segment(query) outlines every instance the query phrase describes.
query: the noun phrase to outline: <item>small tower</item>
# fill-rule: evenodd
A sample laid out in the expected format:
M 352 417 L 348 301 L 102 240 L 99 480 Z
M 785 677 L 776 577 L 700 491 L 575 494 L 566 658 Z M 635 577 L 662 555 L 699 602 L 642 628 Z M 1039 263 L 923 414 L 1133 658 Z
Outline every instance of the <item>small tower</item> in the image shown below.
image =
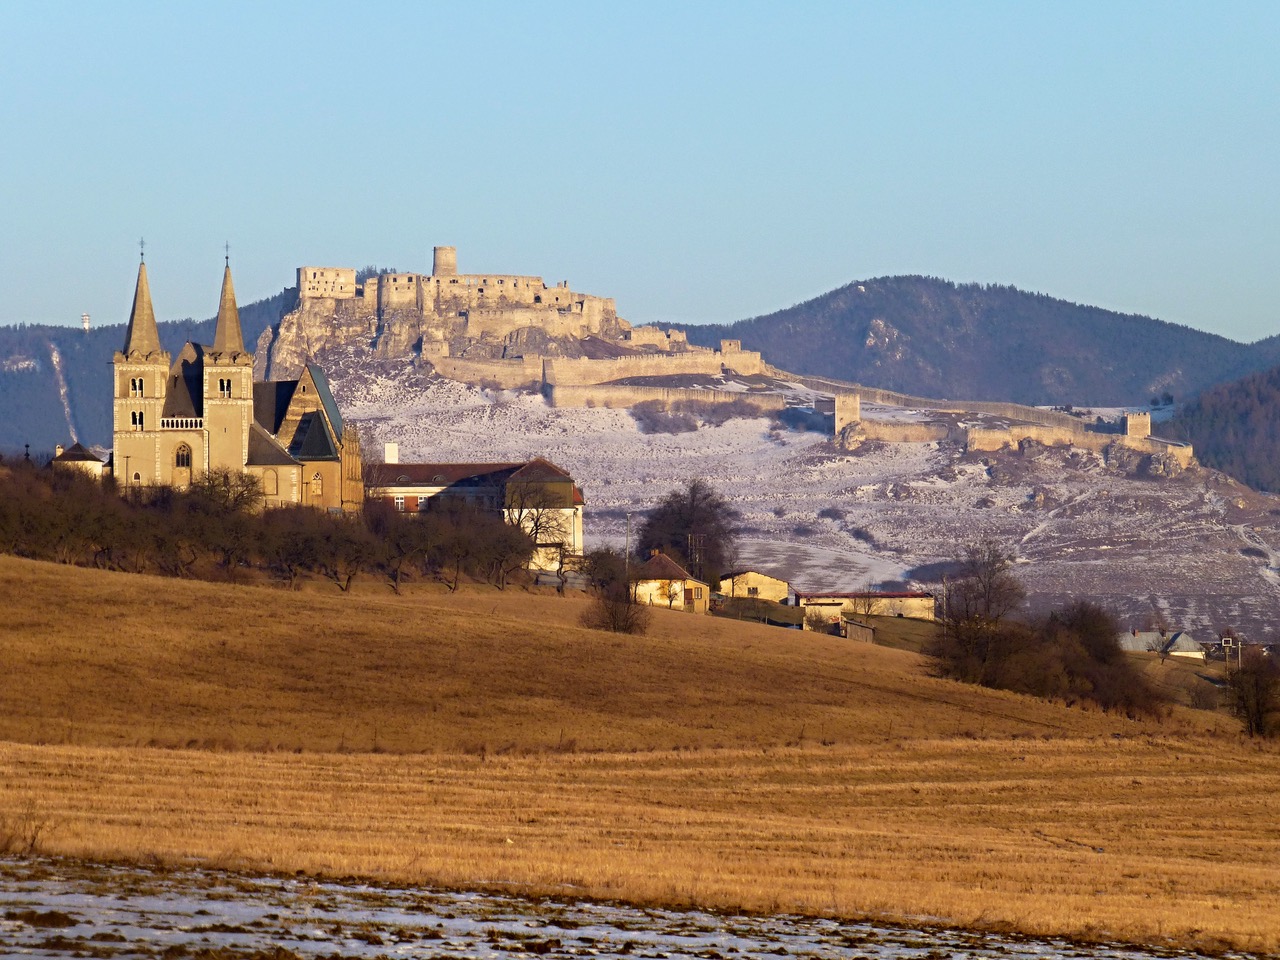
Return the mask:
M 170 356 L 161 346 L 150 295 L 145 260 L 139 266 L 134 298 L 123 349 L 114 355 L 113 451 L 116 475 L 121 487 L 159 482 L 156 455 L 157 438 L 166 396 Z
M 81 320 L 84 332 L 89 332 L 90 328 L 90 314 L 86 312 L 81 314 Z
M 248 459 L 248 442 L 253 413 L 253 355 L 245 350 L 228 257 L 226 261 L 212 348 L 206 348 L 203 366 L 203 405 L 204 427 L 208 437 L 208 464 L 210 469 L 243 469 Z
M 457 263 L 456 248 L 452 246 L 438 246 L 433 248 L 433 276 L 457 276 Z

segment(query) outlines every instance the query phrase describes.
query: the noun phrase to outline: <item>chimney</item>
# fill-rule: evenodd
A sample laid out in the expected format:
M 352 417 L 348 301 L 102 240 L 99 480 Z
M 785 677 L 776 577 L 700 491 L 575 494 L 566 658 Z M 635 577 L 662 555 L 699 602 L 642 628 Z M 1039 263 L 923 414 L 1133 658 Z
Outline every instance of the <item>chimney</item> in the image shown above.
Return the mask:
M 60 444 L 55 444 L 55 457 L 59 457 L 63 455 L 64 451 L 64 447 Z
M 399 464 L 399 448 L 397 442 L 384 442 L 384 457 L 383 462 L 386 464 Z

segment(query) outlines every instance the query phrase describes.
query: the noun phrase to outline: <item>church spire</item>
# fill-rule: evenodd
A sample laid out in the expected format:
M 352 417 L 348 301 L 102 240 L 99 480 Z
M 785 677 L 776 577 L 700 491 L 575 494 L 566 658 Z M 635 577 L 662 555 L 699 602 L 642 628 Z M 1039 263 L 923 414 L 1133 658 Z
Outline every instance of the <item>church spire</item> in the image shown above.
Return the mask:
M 157 325 L 151 301 L 145 261 L 140 262 L 133 304 L 128 325 L 123 353 L 127 355 L 136 352 L 143 354 L 157 353 L 161 350 Z
M 214 351 L 220 353 L 230 352 L 241 353 L 245 352 L 243 338 L 228 260 L 225 268 L 215 332 L 213 347 Z

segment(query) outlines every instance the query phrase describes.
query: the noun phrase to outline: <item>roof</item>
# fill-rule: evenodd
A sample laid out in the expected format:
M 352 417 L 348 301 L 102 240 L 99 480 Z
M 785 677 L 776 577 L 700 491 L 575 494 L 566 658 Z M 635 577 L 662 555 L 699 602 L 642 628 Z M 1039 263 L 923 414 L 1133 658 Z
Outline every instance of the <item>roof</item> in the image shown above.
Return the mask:
M 299 462 L 260 424 L 255 422 L 250 424 L 247 466 L 262 466 L 295 465 Z
M 366 468 L 367 484 L 373 486 L 412 485 L 435 486 L 464 484 L 470 486 L 502 483 L 522 467 L 520 463 L 450 463 L 420 464 L 400 463 L 396 464 L 376 464 Z
M 729 579 L 740 576 L 752 574 L 770 579 L 775 580 L 781 583 L 788 583 L 784 578 L 774 576 L 755 569 L 746 568 L 726 573 L 722 575 L 721 579 Z
M 243 338 L 233 287 L 229 262 L 225 268 L 215 329 L 213 351 L 219 353 L 245 353 Z
M 1203 653 L 1203 646 L 1184 631 L 1165 632 L 1155 631 L 1130 631 L 1119 635 L 1118 640 L 1121 649 L 1128 652 L 1195 653 Z
M 123 353 L 127 355 L 135 352 L 148 354 L 161 351 L 157 325 L 151 301 L 145 262 L 140 262 L 133 303 L 127 329 Z
M 341 438 L 344 427 L 342 417 L 324 372 L 317 364 L 308 363 L 305 368 L 314 382 L 322 404 L 329 422 L 336 437 Z
M 299 460 L 307 461 L 339 459 L 339 453 L 334 438 L 330 433 L 328 425 L 319 411 L 311 411 L 302 415 L 289 448 L 289 454 Z
M 253 382 L 254 420 L 271 434 L 278 434 L 290 401 L 298 383 L 297 379 L 287 381 L 275 381 Z
M 76 442 L 53 459 L 54 462 L 83 462 L 102 463 L 103 461 L 80 443 Z
M 572 478 L 565 470 L 542 458 L 534 458 L 516 470 L 510 479 L 522 482 L 571 482 Z
M 631 581 L 670 580 L 689 580 L 700 583 L 702 582 L 693 577 L 669 556 L 665 554 L 657 553 L 639 566 L 632 569 L 630 576 Z
M 864 591 L 846 592 L 817 592 L 795 591 L 797 598 L 823 599 L 933 599 L 934 595 L 930 593 L 917 591 L 893 592 Z

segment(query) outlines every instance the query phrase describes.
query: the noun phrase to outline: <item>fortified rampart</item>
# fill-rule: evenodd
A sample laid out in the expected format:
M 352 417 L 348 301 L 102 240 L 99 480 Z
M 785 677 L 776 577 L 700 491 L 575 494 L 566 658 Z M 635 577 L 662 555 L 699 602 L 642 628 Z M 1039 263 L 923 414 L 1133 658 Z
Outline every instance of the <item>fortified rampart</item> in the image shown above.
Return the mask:
M 633 356 L 598 360 L 583 358 L 546 357 L 544 365 L 544 382 L 550 385 L 575 385 L 602 384 L 637 377 L 655 377 L 689 375 L 718 376 L 727 369 L 742 375 L 756 375 L 766 371 L 760 352 L 735 349 L 736 341 L 724 341 L 720 351 L 694 350 L 680 353 Z
M 601 407 L 610 408 L 628 408 L 639 403 L 658 400 L 669 407 L 680 401 L 713 404 L 739 403 L 752 406 L 762 414 L 780 411 L 787 406 L 786 399 L 782 394 L 749 393 L 690 388 L 674 388 L 601 383 L 603 384 L 566 385 L 549 384 L 544 391 L 550 406 L 561 408 Z
M 503 389 L 515 389 L 523 387 L 538 387 L 542 381 L 543 358 L 534 356 L 509 360 L 490 360 L 443 356 L 432 356 L 429 361 L 436 371 L 447 378 L 471 384 L 494 384 Z

